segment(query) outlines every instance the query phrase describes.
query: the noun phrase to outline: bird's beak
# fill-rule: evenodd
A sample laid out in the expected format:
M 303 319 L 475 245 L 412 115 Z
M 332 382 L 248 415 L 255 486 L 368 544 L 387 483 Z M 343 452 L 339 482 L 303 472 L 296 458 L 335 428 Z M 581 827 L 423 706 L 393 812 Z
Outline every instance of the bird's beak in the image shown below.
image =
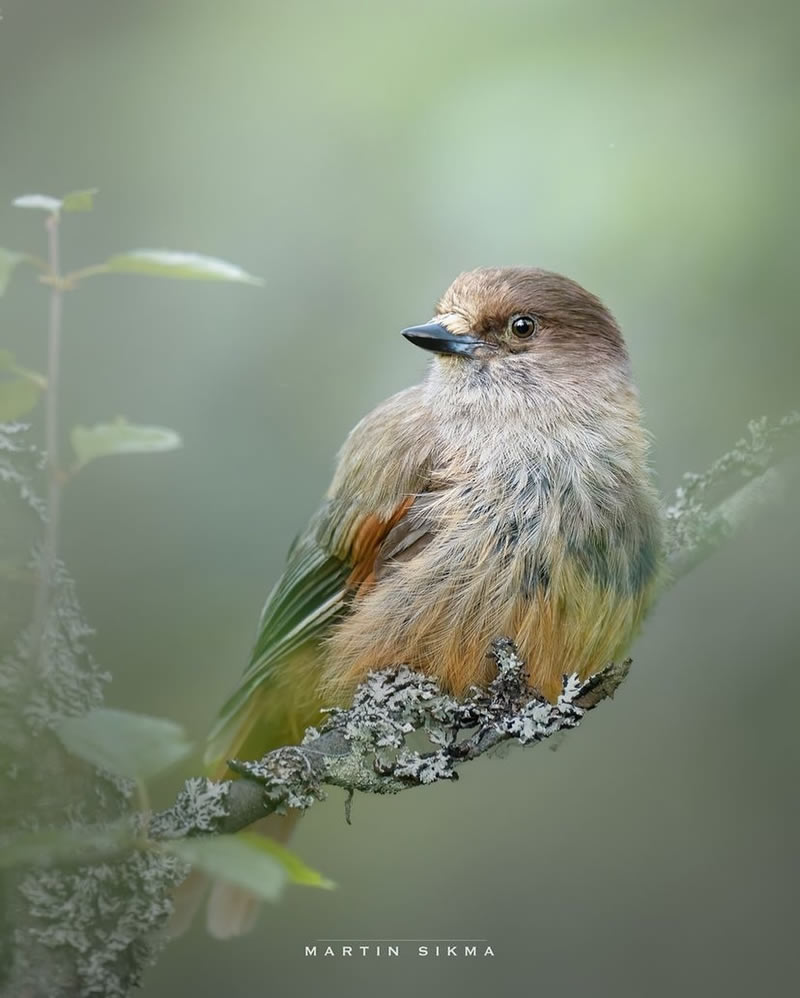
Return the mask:
M 424 349 L 439 353 L 462 355 L 472 357 L 479 346 L 484 345 L 482 340 L 463 334 L 455 334 L 451 332 L 444 326 L 435 322 L 430 322 L 422 325 L 410 327 L 402 330 L 402 335 L 412 343 Z

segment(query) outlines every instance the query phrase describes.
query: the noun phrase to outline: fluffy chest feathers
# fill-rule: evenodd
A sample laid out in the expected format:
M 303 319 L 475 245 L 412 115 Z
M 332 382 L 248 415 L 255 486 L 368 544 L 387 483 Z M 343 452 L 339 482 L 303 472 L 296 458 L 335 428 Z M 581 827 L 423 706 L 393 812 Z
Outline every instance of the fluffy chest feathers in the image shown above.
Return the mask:
M 648 532 L 658 531 L 658 515 L 646 465 L 647 442 L 641 427 L 637 395 L 626 378 L 609 379 L 588 403 L 585 392 L 570 380 L 541 389 L 509 390 L 507 384 L 493 391 L 493 384 L 444 386 L 436 382 L 429 395 L 438 441 L 438 461 L 433 470 L 431 511 L 436 513 L 443 532 L 458 524 L 462 538 L 469 532 L 472 544 L 492 542 L 498 553 L 514 549 L 518 557 L 529 559 L 534 554 L 553 560 L 561 549 L 578 554 L 591 547 L 600 570 L 598 548 L 619 546 L 628 549 L 639 544 Z M 621 560 L 608 550 L 607 582 L 626 589 L 627 581 L 615 575 Z
M 560 395 L 516 392 L 507 385 L 496 394 L 488 384 L 447 386 L 436 379 L 427 385 L 429 466 L 426 486 L 385 539 L 370 586 L 359 592 L 349 615 L 334 630 L 326 646 L 325 677 L 330 690 L 349 688 L 371 669 L 402 661 L 436 674 L 456 693 L 490 678 L 492 665 L 485 655 L 492 639 L 505 634 L 516 640 L 529 665 L 532 683 L 549 695 L 556 695 L 564 672 L 592 673 L 614 657 L 630 638 L 650 598 L 659 555 L 659 519 L 645 464 L 646 450 L 635 393 L 625 381 L 610 385 L 591 410 L 580 393 L 567 383 Z

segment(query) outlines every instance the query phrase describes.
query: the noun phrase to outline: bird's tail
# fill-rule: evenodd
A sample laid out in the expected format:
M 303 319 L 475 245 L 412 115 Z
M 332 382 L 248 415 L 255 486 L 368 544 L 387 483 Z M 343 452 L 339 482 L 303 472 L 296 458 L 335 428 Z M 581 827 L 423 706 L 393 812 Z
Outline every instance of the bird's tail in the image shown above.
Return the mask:
M 244 888 L 217 879 L 213 880 L 199 870 L 193 870 L 188 877 L 173 893 L 173 911 L 167 927 L 167 934 L 173 938 L 181 935 L 188 929 L 210 886 L 206 908 L 206 929 L 213 937 L 223 940 L 246 934 L 254 927 L 261 903 L 261 898 Z M 301 814 L 300 810 L 293 810 L 284 815 L 272 814 L 253 824 L 248 830 L 272 839 L 283 844 L 288 841 Z

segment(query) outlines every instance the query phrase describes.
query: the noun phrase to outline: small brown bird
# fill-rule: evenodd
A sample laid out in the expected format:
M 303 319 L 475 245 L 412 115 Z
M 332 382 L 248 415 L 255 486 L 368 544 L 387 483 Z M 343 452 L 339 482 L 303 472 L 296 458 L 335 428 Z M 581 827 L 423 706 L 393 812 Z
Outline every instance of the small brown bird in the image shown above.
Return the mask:
M 266 602 L 253 652 L 239 689 L 223 708 L 205 757 L 213 775 L 223 777 L 227 758 L 258 758 L 271 748 L 294 741 L 319 717 L 319 707 L 345 703 L 369 671 L 401 662 L 437 677 L 455 695 L 492 680 L 494 665 L 487 653 L 494 638 L 512 637 L 528 666 L 531 685 L 552 700 L 559 694 L 565 672 L 588 677 L 619 655 L 630 641 L 652 597 L 661 565 L 661 515 L 647 465 L 648 446 L 624 341 L 614 318 L 598 299 L 568 278 L 536 268 L 480 269 L 460 275 L 442 297 L 430 322 L 402 331 L 407 340 L 433 353 L 433 363 L 424 381 L 393 396 L 364 418 L 348 436 L 324 504 L 291 549 L 285 571 Z M 218 936 L 234 934 L 251 925 L 253 908 L 238 889 L 217 884 L 209 906 L 209 927 Z

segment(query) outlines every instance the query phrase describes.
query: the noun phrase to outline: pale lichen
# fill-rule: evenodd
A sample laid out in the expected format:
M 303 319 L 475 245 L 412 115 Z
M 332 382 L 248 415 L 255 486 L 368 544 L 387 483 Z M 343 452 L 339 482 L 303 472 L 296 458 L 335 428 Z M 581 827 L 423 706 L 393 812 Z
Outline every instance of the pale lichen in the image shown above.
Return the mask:
M 45 510 L 33 484 L 42 467 L 41 457 L 26 441 L 22 425 L 0 427 L 0 668 L 0 843 L 25 833 L 40 834 L 56 829 L 77 832 L 86 851 L 109 852 L 100 832 L 132 817 L 133 785 L 68 757 L 54 732 L 64 718 L 83 714 L 101 703 L 107 675 L 96 665 L 86 646 L 91 631 L 80 610 L 72 580 L 61 563 L 56 563 L 49 585 L 49 603 L 41 637 L 41 655 L 34 655 L 31 613 L 39 563 L 39 538 Z M 64 867 L 4 869 L 0 886 L 4 945 L 0 946 L 0 993 L 11 995 L 125 995 L 137 981 L 160 945 L 158 931 L 168 912 L 170 887 L 186 872 L 176 859 L 146 851 L 130 851 L 113 861 L 76 866 L 74 858 Z
M 154 838 L 172 838 L 211 833 L 219 830 L 220 823 L 229 813 L 228 795 L 231 783 L 227 782 L 215 782 L 205 778 L 192 778 L 187 780 L 171 808 L 154 816 L 149 822 L 149 834 Z
M 749 481 L 764 473 L 787 454 L 788 447 L 795 443 L 800 429 L 800 412 L 794 410 L 775 423 L 770 423 L 765 416 L 748 422 L 746 433 L 731 449 L 717 459 L 702 473 L 686 472 L 666 509 L 666 518 L 669 555 L 688 565 L 695 552 L 710 551 L 725 539 L 732 528 L 724 514 L 724 503 L 714 507 L 709 501 L 711 495 L 737 479 Z
M 17 952 L 22 955 L 36 951 L 36 944 L 63 955 L 67 953 L 78 984 L 77 994 L 123 996 L 137 983 L 161 942 L 158 933 L 171 910 L 170 891 L 186 874 L 186 866 L 168 854 L 137 850 L 117 863 L 100 863 L 70 871 L 58 870 L 31 871 L 20 880 L 16 888 L 27 904 L 29 920 L 16 934 Z
M 583 684 L 573 676 L 565 676 L 561 696 L 553 704 L 529 689 L 525 665 L 508 638 L 495 641 L 492 652 L 497 664 L 497 675 L 486 690 L 474 687 L 462 701 L 443 692 L 436 680 L 402 666 L 371 673 L 355 693 L 351 708 L 330 710 L 325 724 L 306 737 L 301 746 L 281 748 L 254 762 L 232 761 L 232 769 L 264 787 L 263 808 L 307 807 L 321 797 L 324 784 L 375 793 L 395 793 L 410 787 L 457 778 L 457 767 L 510 740 L 527 746 L 578 724 L 588 707 L 580 704 L 581 697 L 598 685 L 595 677 Z M 425 734 L 430 749 L 411 749 L 408 738 Z M 616 685 L 610 684 L 604 695 L 611 695 Z M 230 792 L 235 797 L 239 791 L 235 785 Z

